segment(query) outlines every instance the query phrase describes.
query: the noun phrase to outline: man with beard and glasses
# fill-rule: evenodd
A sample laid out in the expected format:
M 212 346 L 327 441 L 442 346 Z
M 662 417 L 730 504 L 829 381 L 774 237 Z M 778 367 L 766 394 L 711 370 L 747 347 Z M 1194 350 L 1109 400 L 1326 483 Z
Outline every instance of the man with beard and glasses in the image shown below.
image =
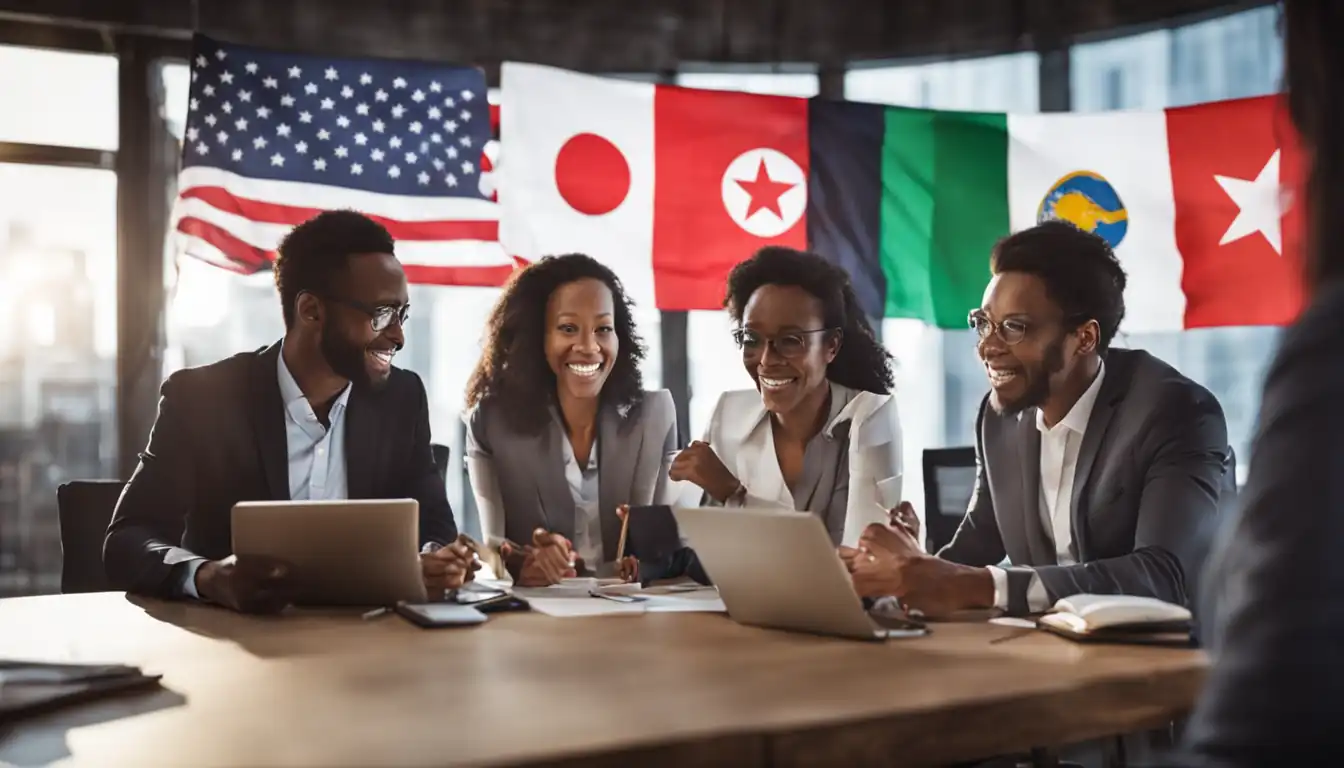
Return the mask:
M 245 612 L 272 612 L 286 607 L 294 593 L 294 577 L 283 561 L 231 555 L 231 510 L 238 501 L 414 498 L 419 502 L 422 572 L 431 595 L 462 584 L 477 566 L 463 541 L 459 541 L 452 513 L 431 454 L 427 396 L 419 376 L 390 365 L 401 346 L 409 307 L 407 281 L 386 229 L 352 210 L 321 213 L 290 232 L 280 246 L 274 269 L 286 328 L 283 339 L 267 348 L 171 375 L 162 385 L 158 416 L 140 462 L 117 504 L 105 541 L 103 561 L 114 586 L 155 597 L 200 599 Z
M 1059 599 L 1081 593 L 1143 595 L 1189 606 L 1222 507 L 1235 497 L 1235 471 L 1222 408 L 1211 393 L 1145 351 L 1110 348 L 1124 314 L 1125 275 L 1108 242 L 1064 222 L 1050 221 L 1007 237 L 996 245 L 991 260 L 992 278 L 980 307 L 969 315 L 991 390 L 981 405 L 976 427 L 977 485 L 967 514 L 951 542 L 936 557 L 923 553 L 916 542 L 917 518 L 908 502 L 892 513 L 894 525 L 869 525 L 857 548 L 842 552 L 859 593 L 868 597 L 897 596 L 908 606 L 932 615 L 973 608 L 999 608 L 1014 616 L 1044 611 Z

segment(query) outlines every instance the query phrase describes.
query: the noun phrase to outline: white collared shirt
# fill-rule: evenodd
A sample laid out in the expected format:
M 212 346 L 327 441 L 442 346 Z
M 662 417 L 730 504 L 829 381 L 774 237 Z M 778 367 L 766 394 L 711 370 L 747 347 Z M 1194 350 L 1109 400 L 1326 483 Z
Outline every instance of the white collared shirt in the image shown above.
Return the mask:
M 600 512 L 600 494 L 598 456 L 598 443 L 594 439 L 586 466 L 580 466 L 567 433 L 562 439 L 563 449 L 564 473 L 575 507 L 575 516 L 573 546 L 577 555 L 582 558 L 589 569 L 606 575 Z
M 1080 447 L 1105 375 L 1104 362 L 1093 381 L 1061 421 L 1048 427 L 1041 409 L 1036 409 L 1036 425 L 1041 434 L 1039 458 L 1040 492 L 1038 507 L 1043 526 L 1055 549 L 1057 565 L 1071 565 L 1076 562 L 1073 555 L 1072 504 L 1074 482 Z M 1027 595 L 1028 609 L 1032 612 L 1046 611 L 1050 606 L 1047 592 L 1038 575 L 1033 574 Z M 1007 575 L 1002 569 L 990 566 L 995 588 L 995 607 L 1007 609 Z

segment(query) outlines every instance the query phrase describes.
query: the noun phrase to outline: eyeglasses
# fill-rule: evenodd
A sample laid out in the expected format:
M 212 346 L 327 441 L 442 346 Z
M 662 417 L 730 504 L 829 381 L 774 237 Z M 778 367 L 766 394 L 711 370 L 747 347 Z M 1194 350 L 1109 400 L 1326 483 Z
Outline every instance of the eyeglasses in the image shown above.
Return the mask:
M 807 347 L 807 336 L 834 331 L 839 332 L 839 329 L 827 328 L 795 332 L 769 337 L 749 329 L 739 328 L 732 332 L 733 339 L 742 351 L 759 355 L 767 344 L 773 347 L 776 353 L 786 358 L 795 358 L 805 354 Z
M 1020 343 L 1032 328 L 1032 323 L 1018 318 L 1008 318 L 1000 322 L 996 322 L 989 318 L 987 314 L 977 309 L 970 312 L 968 318 L 969 327 L 976 332 L 978 339 L 982 341 L 988 338 L 992 334 L 996 335 L 1006 344 L 1010 346 Z M 1066 315 L 1060 322 L 1066 326 L 1085 319 L 1087 315 Z
M 399 327 L 404 327 L 409 317 L 410 304 L 388 304 L 372 306 L 346 298 L 328 295 L 324 295 L 323 298 L 352 308 L 362 312 L 370 317 L 372 330 L 380 333 L 389 327 L 395 319 Z

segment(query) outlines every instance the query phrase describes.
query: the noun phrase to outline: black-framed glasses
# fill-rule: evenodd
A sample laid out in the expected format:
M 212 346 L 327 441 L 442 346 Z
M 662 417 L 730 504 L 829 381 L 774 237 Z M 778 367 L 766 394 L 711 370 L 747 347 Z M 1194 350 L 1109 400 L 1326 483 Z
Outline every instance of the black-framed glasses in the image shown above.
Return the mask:
M 371 305 L 345 298 L 331 295 L 323 295 L 322 298 L 353 308 L 369 316 L 372 329 L 376 332 L 382 332 L 391 325 L 394 319 L 403 329 L 409 317 L 410 304 L 395 304 Z
M 739 328 L 732 332 L 733 340 L 743 352 L 758 354 L 762 353 L 767 345 L 771 346 L 777 354 L 787 358 L 797 358 L 807 351 L 807 340 L 809 336 L 841 330 L 834 328 L 825 328 L 787 333 L 774 336 L 767 336 L 751 329 Z
M 1000 322 L 993 321 L 983 310 L 976 309 L 971 311 L 968 316 L 969 327 L 976 332 L 978 340 L 982 341 L 988 338 L 991 334 L 995 335 L 1006 344 L 1010 346 L 1020 343 L 1032 329 L 1032 322 L 1023 319 L 1010 317 Z M 1062 323 L 1066 324 L 1085 319 L 1084 315 L 1069 315 L 1062 319 Z

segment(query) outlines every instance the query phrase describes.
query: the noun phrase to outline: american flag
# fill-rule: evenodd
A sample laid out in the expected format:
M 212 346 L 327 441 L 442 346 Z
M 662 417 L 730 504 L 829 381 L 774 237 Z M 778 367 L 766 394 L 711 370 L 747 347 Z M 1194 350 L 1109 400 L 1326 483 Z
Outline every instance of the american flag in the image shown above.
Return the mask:
M 194 38 L 188 113 L 172 225 L 179 252 L 243 274 L 269 270 L 276 246 L 290 229 L 326 209 L 351 208 L 383 223 L 397 242 L 397 253 L 411 282 L 445 285 L 494 286 L 503 284 L 515 266 L 498 242 L 498 208 L 488 176 L 483 183 L 483 151 L 493 136 L 484 75 L 479 69 L 419 62 L 306 56 L 224 44 L 199 35 Z

